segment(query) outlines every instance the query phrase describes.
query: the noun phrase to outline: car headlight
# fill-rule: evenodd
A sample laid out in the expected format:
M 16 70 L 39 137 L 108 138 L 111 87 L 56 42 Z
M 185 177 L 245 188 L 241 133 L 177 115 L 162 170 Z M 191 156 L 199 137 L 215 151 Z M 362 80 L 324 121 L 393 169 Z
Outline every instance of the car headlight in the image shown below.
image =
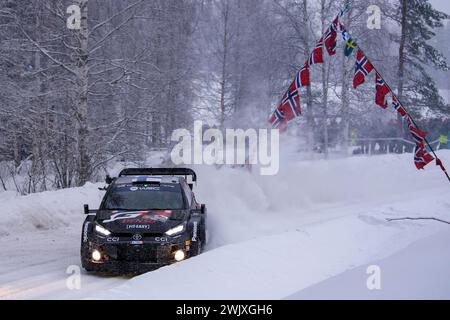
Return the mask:
M 111 232 L 105 228 L 99 225 L 96 225 L 95 228 L 96 232 L 102 235 L 107 236 L 111 235 Z
M 167 234 L 165 235 L 172 236 L 178 234 L 184 231 L 184 224 L 182 225 L 180 225 L 171 229 L 164 233 Z

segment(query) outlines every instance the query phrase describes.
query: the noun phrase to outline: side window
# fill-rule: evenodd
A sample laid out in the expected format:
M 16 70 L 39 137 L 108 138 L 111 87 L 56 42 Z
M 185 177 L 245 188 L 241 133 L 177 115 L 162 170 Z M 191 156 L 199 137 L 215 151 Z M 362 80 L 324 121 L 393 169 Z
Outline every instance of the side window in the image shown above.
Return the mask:
M 187 198 L 189 207 L 193 206 L 192 205 L 193 199 L 193 194 L 189 186 L 185 181 L 183 184 L 182 182 L 182 187 Z

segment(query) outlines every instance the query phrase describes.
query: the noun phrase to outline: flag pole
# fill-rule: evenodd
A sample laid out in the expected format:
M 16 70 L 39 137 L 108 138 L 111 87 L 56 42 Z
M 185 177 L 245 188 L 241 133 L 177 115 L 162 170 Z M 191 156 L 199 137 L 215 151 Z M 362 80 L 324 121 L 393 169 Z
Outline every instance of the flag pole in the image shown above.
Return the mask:
M 449 182 L 450 182 L 450 176 L 445 167 L 426 137 L 424 138 L 426 145 L 427 145 L 434 156 L 436 160 L 436 164 L 440 167 L 446 176 Z M 411 120 L 414 125 L 418 128 L 417 124 L 413 117 L 411 115 L 407 110 L 405 106 L 400 100 L 386 81 L 384 81 L 391 93 L 398 101 L 406 111 L 407 115 Z M 367 55 L 365 54 L 364 50 L 360 47 L 358 42 L 356 42 L 356 48 L 359 50 L 371 61 Z M 372 65 L 376 73 L 377 73 L 384 79 L 381 74 L 376 67 L 375 67 L 372 62 Z M 350 38 L 351 36 L 350 34 L 343 24 L 342 25 L 347 32 L 349 36 Z M 345 1 L 346 4 L 349 1 Z

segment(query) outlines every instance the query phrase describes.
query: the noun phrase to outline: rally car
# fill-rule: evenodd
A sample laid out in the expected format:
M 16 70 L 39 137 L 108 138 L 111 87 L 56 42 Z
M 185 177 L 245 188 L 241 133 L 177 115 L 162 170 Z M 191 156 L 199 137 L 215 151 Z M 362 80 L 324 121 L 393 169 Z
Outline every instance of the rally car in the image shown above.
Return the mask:
M 82 267 L 88 271 L 114 273 L 140 273 L 150 271 L 200 254 L 204 248 L 206 240 L 206 223 L 207 211 L 205 206 L 198 203 L 192 190 L 197 178 L 196 173 L 190 169 L 127 169 L 123 170 L 117 178 L 107 177 L 106 193 L 98 210 L 90 210 L 87 204 L 83 207 L 87 217 L 82 228 L 81 251 Z M 188 182 L 189 178 L 193 181 Z

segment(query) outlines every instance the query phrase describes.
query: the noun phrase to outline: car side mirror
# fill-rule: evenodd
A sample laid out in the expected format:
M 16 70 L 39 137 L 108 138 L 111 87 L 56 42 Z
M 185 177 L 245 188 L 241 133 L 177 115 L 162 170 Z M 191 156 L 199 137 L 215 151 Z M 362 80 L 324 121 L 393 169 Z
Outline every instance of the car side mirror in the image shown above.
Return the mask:
M 108 175 L 107 175 L 105 179 L 106 184 L 109 185 L 113 183 L 114 179 L 112 178 Z
M 206 206 L 205 204 L 201 204 L 201 212 L 202 214 L 206 214 L 207 211 Z
M 187 185 L 190 187 L 191 191 L 193 190 L 194 185 L 191 183 Z
M 85 204 L 84 207 L 84 214 L 86 215 L 93 214 L 97 214 L 98 210 L 92 210 L 90 209 L 88 204 Z

